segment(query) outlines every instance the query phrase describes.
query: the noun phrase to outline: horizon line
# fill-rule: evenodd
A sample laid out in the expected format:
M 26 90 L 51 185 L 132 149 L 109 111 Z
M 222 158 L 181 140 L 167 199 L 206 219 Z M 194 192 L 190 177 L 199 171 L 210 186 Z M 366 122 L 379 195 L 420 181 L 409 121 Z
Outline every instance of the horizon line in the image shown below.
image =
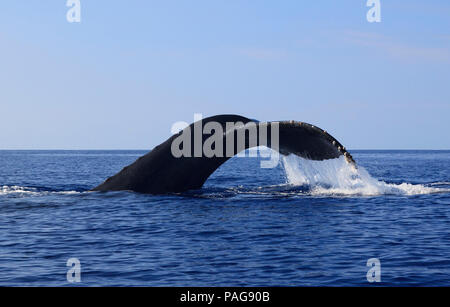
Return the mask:
M 63 149 L 59 148 L 59 149 L 50 148 L 48 149 L 44 148 L 32 149 L 21 148 L 13 149 L 15 148 L 5 149 L 0 149 L 0 151 L 149 151 L 153 150 L 156 146 L 150 149 L 124 149 L 126 148 L 120 149 L 116 149 L 118 148 L 112 149 L 77 149 L 71 148 L 73 149 Z M 409 149 L 410 148 L 402 149 L 385 149 L 387 148 L 378 149 L 372 148 L 374 149 L 370 149 L 364 148 L 366 149 L 346 149 L 349 151 L 450 151 L 450 147 L 449 149 L 413 149 L 415 148 Z M 247 150 L 252 150 L 251 148 Z

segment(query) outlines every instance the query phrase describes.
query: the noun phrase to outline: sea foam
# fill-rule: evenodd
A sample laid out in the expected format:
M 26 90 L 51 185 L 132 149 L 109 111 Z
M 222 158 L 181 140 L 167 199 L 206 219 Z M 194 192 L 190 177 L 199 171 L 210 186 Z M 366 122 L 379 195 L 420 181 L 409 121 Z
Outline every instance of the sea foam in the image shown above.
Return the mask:
M 76 191 L 55 191 L 41 190 L 36 188 L 30 187 L 15 186 L 11 186 L 3 185 L 5 186 L 0 186 L 0 195 L 9 195 L 30 196 L 39 196 L 51 194 L 56 194 L 67 195 L 80 194 L 80 192 Z
M 361 166 L 356 167 L 348 163 L 343 156 L 337 159 L 321 161 L 315 161 L 304 159 L 294 155 L 283 156 L 282 160 L 288 184 L 295 186 L 309 186 L 311 195 L 360 195 L 365 196 L 388 195 L 415 195 L 445 192 L 449 192 L 450 189 L 442 188 L 419 184 L 404 183 L 398 184 L 384 182 L 373 177 Z

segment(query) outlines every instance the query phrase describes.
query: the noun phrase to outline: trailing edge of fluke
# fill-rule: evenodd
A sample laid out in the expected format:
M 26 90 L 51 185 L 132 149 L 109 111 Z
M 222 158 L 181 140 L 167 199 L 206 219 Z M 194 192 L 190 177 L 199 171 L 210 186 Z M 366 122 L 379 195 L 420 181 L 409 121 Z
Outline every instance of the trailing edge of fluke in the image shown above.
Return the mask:
M 91 191 L 117 191 L 124 190 L 150 194 L 160 194 L 184 192 L 190 190 L 200 189 L 209 176 L 221 165 L 233 156 L 246 149 L 258 146 L 265 146 L 271 148 L 284 155 L 294 154 L 303 158 L 313 160 L 324 160 L 338 158 L 343 155 L 349 164 L 356 165 L 352 157 L 338 141 L 325 131 L 313 125 L 296 121 L 261 122 L 237 115 L 217 115 L 195 122 L 170 138 L 95 188 Z M 216 154 L 214 156 L 208 155 L 199 155 L 194 145 L 199 145 L 202 149 L 209 146 Z M 174 154 L 174 147 L 184 154 Z M 199 128 L 201 132 L 208 131 L 211 133 L 195 133 Z M 221 133 L 215 133 L 213 137 L 211 132 L 221 130 Z M 197 141 L 195 137 L 201 137 Z M 173 146 L 176 142 L 177 146 Z

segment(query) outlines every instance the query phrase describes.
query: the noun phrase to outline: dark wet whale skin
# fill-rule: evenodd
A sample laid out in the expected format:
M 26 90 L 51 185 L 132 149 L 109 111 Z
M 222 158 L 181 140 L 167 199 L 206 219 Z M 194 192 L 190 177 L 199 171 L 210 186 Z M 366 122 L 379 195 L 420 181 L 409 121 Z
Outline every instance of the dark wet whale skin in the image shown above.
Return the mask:
M 179 136 L 181 132 L 174 135 L 151 151 L 120 171 L 92 190 L 95 191 L 117 191 L 124 190 L 150 194 L 161 194 L 182 192 L 199 189 L 213 172 L 231 157 L 194 157 L 193 147 L 190 157 L 174 157 L 171 150 L 172 141 Z M 344 155 L 349 162 L 354 163 L 353 158 L 338 141 L 322 129 L 307 123 L 292 121 L 280 121 L 279 126 L 279 152 L 284 155 L 293 154 L 312 160 L 324 160 L 336 158 Z M 244 124 L 255 122 L 258 130 L 258 136 L 261 125 L 267 125 L 267 144 L 258 139 L 256 145 L 262 144 L 272 148 L 271 139 L 271 126 L 274 122 L 263 123 L 237 115 L 218 115 L 201 120 L 201 132 L 206 124 L 210 122 L 217 122 L 221 124 L 224 132 L 223 143 L 224 153 L 226 151 L 225 133 L 234 133 L 234 154 L 236 154 L 238 128 L 231 131 L 226 131 L 226 123 L 242 122 Z M 252 147 L 246 132 L 245 149 Z M 202 145 L 212 135 L 202 134 Z M 194 133 L 191 133 L 191 144 L 194 144 Z M 188 127 L 193 131 L 195 122 Z

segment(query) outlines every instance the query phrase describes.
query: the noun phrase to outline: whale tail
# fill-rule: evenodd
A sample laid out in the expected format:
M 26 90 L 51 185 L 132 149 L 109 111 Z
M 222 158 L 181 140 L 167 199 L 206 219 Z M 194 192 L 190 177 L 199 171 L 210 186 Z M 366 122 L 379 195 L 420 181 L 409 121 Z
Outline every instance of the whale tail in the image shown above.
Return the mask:
M 313 125 L 297 121 L 261 122 L 237 115 L 217 115 L 195 122 L 170 138 L 92 190 L 95 191 L 113 191 L 126 190 L 143 193 L 154 194 L 176 193 L 201 188 L 210 175 L 220 166 L 230 158 L 242 151 L 256 146 L 266 146 L 284 155 L 294 154 L 301 157 L 312 160 L 324 160 L 338 158 L 343 155 L 349 163 L 357 167 L 352 157 L 338 141 L 325 131 Z

